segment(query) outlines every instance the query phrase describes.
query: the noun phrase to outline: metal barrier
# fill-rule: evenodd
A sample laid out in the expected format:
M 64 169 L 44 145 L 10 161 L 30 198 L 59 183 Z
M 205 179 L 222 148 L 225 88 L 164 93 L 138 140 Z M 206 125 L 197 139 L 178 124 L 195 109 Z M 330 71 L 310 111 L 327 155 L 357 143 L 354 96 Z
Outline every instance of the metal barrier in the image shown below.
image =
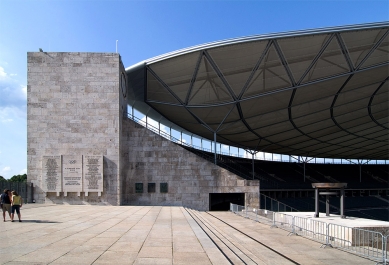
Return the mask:
M 274 213 L 273 216 L 273 224 L 272 226 L 278 227 L 287 231 L 294 233 L 294 217 L 291 215 L 289 215 L 281 213 Z
M 327 245 L 328 241 L 328 228 L 327 223 L 320 221 L 312 219 L 294 216 L 293 221 L 294 228 L 293 232 L 298 235 L 308 238 L 321 243 Z
M 372 259 L 379 261 L 385 262 L 387 254 L 386 243 L 388 239 L 381 234 L 383 233 L 358 228 L 354 228 L 333 224 L 328 224 L 329 228 L 329 232 L 328 233 L 330 245 L 333 247 L 339 248 L 349 252 Z
M 340 249 L 378 262 L 384 264 L 389 264 L 388 254 L 389 248 L 388 239 L 389 235 L 384 236 L 382 233 L 358 228 L 354 228 L 325 222 L 309 218 L 305 218 L 282 213 L 248 207 L 241 206 L 234 204 L 230 204 L 230 210 L 234 213 L 258 222 L 267 222 L 272 224 L 272 227 L 277 227 L 288 231 L 292 234 L 298 235 L 322 243 L 322 247 L 328 246 Z
M 230 203 L 230 211 L 236 214 L 253 220 L 259 222 L 263 223 L 270 224 L 272 223 L 274 218 L 273 217 L 274 212 L 267 210 L 241 206 L 234 204 Z

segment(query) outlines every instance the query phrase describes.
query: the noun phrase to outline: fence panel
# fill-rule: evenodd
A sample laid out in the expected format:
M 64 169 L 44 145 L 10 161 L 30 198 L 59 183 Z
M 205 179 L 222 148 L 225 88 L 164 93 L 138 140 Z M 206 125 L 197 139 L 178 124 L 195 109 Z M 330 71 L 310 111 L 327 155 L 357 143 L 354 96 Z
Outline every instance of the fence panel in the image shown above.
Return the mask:
M 324 243 L 323 244 L 328 242 L 327 229 L 328 229 L 327 225 L 328 224 L 324 222 L 311 219 L 300 217 L 295 216 L 294 219 L 294 233 L 295 233 L 301 236 L 309 238 L 318 242 Z
M 236 214 L 237 214 L 244 217 L 246 216 L 246 210 L 244 206 L 237 205 L 237 209 Z
M 387 238 L 380 233 L 375 231 L 371 231 L 358 228 L 354 228 L 333 224 L 329 224 L 329 229 L 328 233 L 329 237 L 329 243 L 333 246 L 356 254 L 362 256 L 375 260 L 384 262 L 386 258 L 387 254 L 387 250 L 386 246 Z
M 281 213 L 274 213 L 273 216 L 273 225 L 290 232 L 294 233 L 294 218 L 293 216 Z

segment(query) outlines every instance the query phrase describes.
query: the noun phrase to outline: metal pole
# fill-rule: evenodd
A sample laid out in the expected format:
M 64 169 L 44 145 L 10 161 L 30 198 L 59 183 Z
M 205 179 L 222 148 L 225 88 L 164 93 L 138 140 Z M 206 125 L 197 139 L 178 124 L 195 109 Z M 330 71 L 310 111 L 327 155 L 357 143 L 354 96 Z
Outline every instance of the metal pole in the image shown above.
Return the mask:
M 315 212 L 314 216 L 315 218 L 319 217 L 319 189 L 317 188 L 315 188 Z
M 344 189 L 342 186 L 341 191 L 340 202 L 341 218 L 344 218 L 342 219 L 346 218 L 344 214 Z
M 329 207 L 330 209 L 329 204 L 329 195 L 326 195 L 326 216 L 330 216 L 329 211 Z
M 215 165 L 217 165 L 217 161 L 216 146 L 216 132 L 214 132 L 214 150 L 215 148 L 214 153 L 214 161 Z
M 305 162 L 303 163 L 304 167 L 303 165 L 304 171 L 304 183 L 305 181 L 305 174 L 306 176 L 305 171 Z
M 252 153 L 252 169 L 253 181 L 255 176 L 254 167 L 254 153 Z
M 384 236 L 386 237 L 382 237 L 382 253 L 383 261 L 386 262 L 388 258 L 388 253 L 387 249 L 388 241 L 388 236 Z

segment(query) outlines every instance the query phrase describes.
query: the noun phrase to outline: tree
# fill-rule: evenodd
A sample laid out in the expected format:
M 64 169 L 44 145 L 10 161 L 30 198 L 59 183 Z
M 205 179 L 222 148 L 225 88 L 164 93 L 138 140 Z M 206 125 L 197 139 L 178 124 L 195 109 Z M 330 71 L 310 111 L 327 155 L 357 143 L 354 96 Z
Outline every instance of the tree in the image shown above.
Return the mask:
M 14 182 L 26 182 L 27 180 L 27 174 L 22 174 L 24 175 L 15 175 L 9 179 L 9 181 Z
M 7 179 L 6 179 L 2 176 L 0 174 L 0 181 L 7 181 Z

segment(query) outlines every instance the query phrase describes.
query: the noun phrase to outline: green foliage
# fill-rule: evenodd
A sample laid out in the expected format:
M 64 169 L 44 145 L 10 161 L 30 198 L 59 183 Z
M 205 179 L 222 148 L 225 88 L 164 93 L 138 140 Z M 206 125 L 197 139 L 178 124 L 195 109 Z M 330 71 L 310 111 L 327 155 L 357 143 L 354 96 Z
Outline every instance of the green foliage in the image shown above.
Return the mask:
M 0 174 L 0 181 L 7 181 L 7 179 L 6 179 L 2 176 Z
M 9 179 L 9 181 L 14 182 L 26 182 L 27 180 L 27 174 L 22 174 L 24 175 L 15 175 Z

